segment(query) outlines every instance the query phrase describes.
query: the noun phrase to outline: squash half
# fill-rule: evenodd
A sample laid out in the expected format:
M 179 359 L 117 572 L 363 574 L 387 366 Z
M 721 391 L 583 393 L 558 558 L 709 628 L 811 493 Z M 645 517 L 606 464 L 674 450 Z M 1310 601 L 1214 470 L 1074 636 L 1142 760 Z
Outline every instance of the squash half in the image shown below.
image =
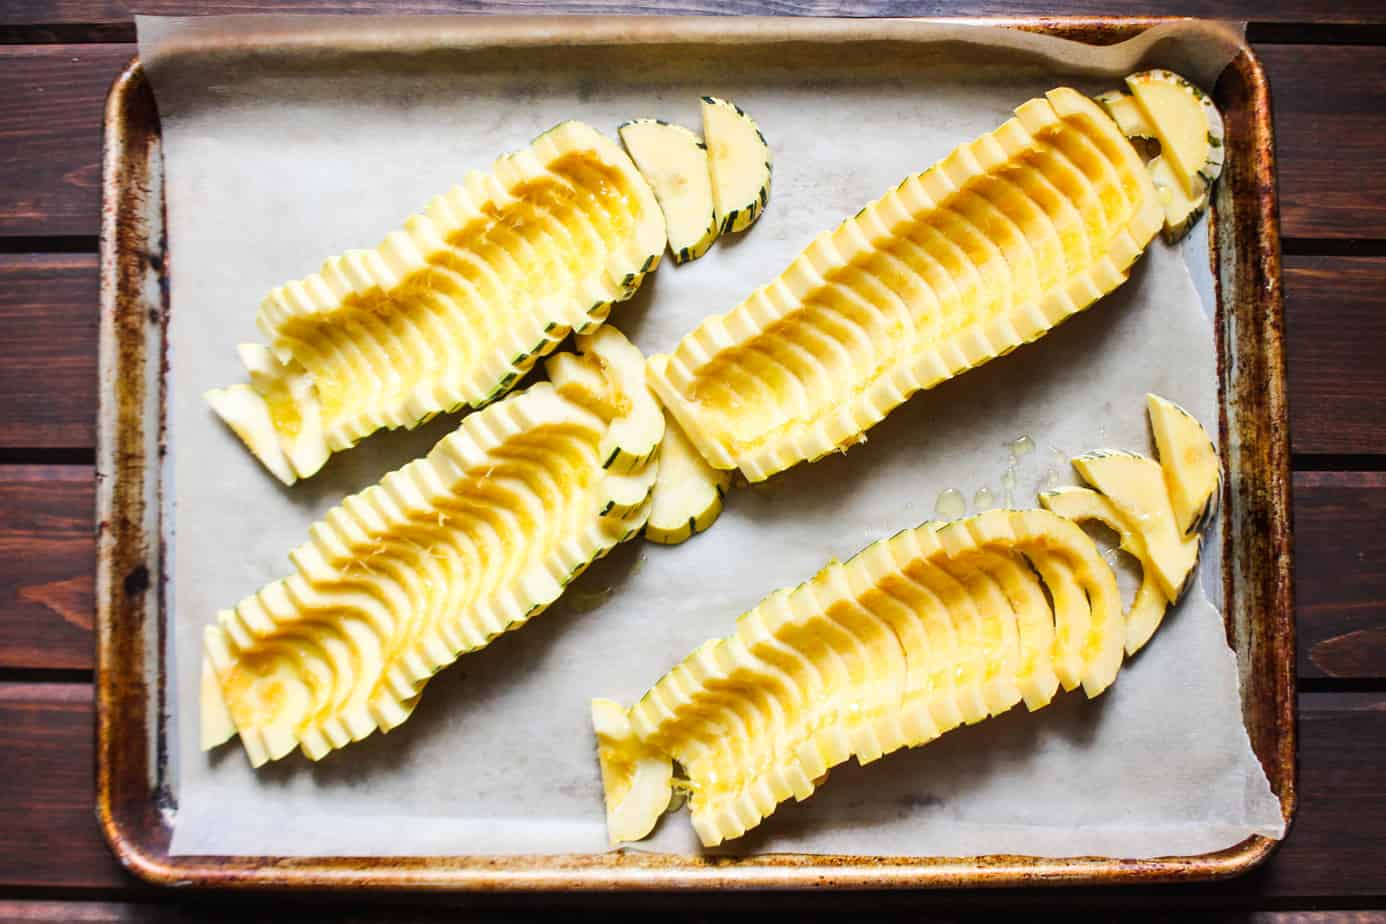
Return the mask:
M 407 719 L 429 677 L 458 658 L 528 621 L 556 600 L 575 577 L 618 543 L 641 533 L 649 513 L 657 456 L 642 469 L 616 474 L 603 466 L 604 440 L 629 412 L 660 413 L 650 393 L 620 394 L 621 381 L 603 376 L 599 362 L 580 355 L 581 365 L 598 373 L 590 391 L 580 383 L 540 383 L 468 417 L 425 456 L 385 476 L 378 484 L 346 499 L 309 529 L 309 540 L 289 554 L 296 571 L 227 609 L 206 632 L 202 704 L 204 748 L 214 746 L 238 733 L 253 766 L 283 757 L 296 747 L 313 760 L 377 730 L 389 730 Z M 606 327 L 603 339 L 621 335 Z
M 998 129 L 958 148 L 929 170 L 908 179 L 835 229 L 819 236 L 775 279 L 725 314 L 708 317 L 669 353 L 649 359 L 650 384 L 710 464 L 719 469 L 738 468 L 752 482 L 858 442 L 864 432 L 912 395 L 1034 339 L 1120 285 L 1163 221 L 1161 204 L 1139 155 L 1100 106 L 1072 89 L 1060 88 L 1024 104 Z
M 650 760 L 661 753 L 683 768 L 694 828 L 705 846 L 717 845 L 760 824 L 782 801 L 809 797 L 830 768 L 854 756 L 864 764 L 900 748 L 922 745 L 960 724 L 976 722 L 1023 702 L 1033 711 L 1049 703 L 1059 686 L 1097 696 L 1114 680 L 1123 660 L 1124 627 L 1116 579 L 1091 539 L 1073 522 L 1043 510 L 993 510 L 962 521 L 924 524 L 871 545 L 844 563 L 832 562 L 811 580 L 791 590 L 778 590 L 738 619 L 734 633 L 701 646 L 656 683 L 629 712 L 630 729 L 638 740 L 627 744 Z M 625 817 L 620 831 L 648 831 L 655 820 Z M 646 811 L 663 812 L 659 799 L 649 799 Z
M 658 262 L 666 240 L 662 213 L 646 181 L 619 146 L 582 122 L 564 122 L 538 137 L 528 148 L 499 158 L 490 173 L 471 172 L 463 183 L 435 199 L 373 250 L 351 251 L 328 260 L 317 274 L 277 287 L 261 304 L 256 321 L 269 346 L 243 348 L 252 382 L 208 392 L 207 399 L 270 470 L 287 483 L 317 472 L 332 452 L 344 450 L 378 429 L 415 426 L 440 412 L 482 406 L 507 392 L 538 358 L 548 354 L 572 330 L 589 331 L 602 322 L 613 303 L 630 297 Z

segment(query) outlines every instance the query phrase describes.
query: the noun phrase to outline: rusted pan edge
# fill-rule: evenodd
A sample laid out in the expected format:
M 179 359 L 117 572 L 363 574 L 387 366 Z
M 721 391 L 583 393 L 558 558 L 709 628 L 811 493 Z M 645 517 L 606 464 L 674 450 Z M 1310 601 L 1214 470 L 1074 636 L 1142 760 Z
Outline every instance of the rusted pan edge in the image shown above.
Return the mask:
M 100 244 L 99 403 L 96 462 L 97 815 L 105 835 L 121 861 L 141 875 L 166 855 L 171 828 L 159 814 L 164 776 L 164 566 L 161 524 L 165 420 L 167 293 L 162 166 L 158 112 L 138 60 L 132 61 L 116 79 L 108 96 L 104 122 L 103 191 Z
M 910 43 L 936 40 L 939 26 L 983 26 L 1043 34 L 1094 46 L 1110 45 L 1160 26 L 1179 24 L 1187 36 L 1228 46 L 1241 43 L 1238 23 L 1182 17 L 1016 17 L 937 17 L 847 18 L 803 16 L 683 16 L 586 14 L 565 16 L 491 15 L 462 18 L 426 16 L 376 16 L 368 29 L 359 19 L 292 13 L 272 18 L 252 14 L 189 22 L 162 43 L 159 54 L 162 61 L 187 56 L 203 59 L 224 54 L 290 53 L 328 50 L 346 53 L 378 51 L 383 44 L 401 53 L 436 50 L 443 41 L 451 52 L 494 48 L 537 49 L 560 46 L 678 45 L 682 44 L 757 45 L 796 42 L 820 46 L 871 41 Z
M 108 102 L 103 182 L 101 364 L 101 416 L 98 434 L 98 813 L 104 833 L 121 861 L 139 877 L 159 884 L 234 887 L 473 890 L 477 891 L 714 889 L 895 888 L 1144 883 L 1220 879 L 1240 874 L 1265 860 L 1278 842 L 1255 836 L 1223 851 L 1198 856 L 1127 860 L 1100 857 L 1050 858 L 1003 855 L 957 858 L 891 858 L 797 855 L 697 858 L 630 853 L 574 856 L 319 858 L 170 856 L 171 808 L 163 760 L 168 725 L 164 697 L 164 562 L 161 542 L 167 305 L 159 128 L 152 95 L 137 60 L 115 82 Z M 1291 608 L 1288 438 L 1285 413 L 1282 304 L 1269 103 L 1264 72 L 1245 48 L 1219 81 L 1216 97 L 1228 119 L 1229 165 L 1218 191 L 1214 259 L 1220 293 L 1217 322 L 1223 405 L 1220 426 L 1227 459 L 1224 573 L 1228 633 L 1241 665 L 1247 730 L 1289 820 L 1295 807 L 1293 614 Z M 1086 18 L 982 21 L 1104 44 L 1165 21 Z
M 1265 72 L 1249 47 L 1232 62 L 1219 81 L 1215 95 L 1226 121 L 1227 165 L 1217 192 L 1213 232 L 1214 276 L 1219 293 L 1217 334 L 1221 393 L 1221 442 L 1229 475 L 1223 484 L 1225 621 L 1239 667 L 1244 719 L 1252 744 L 1280 801 L 1287 825 L 1296 810 L 1296 661 L 1293 589 L 1290 440 L 1285 367 L 1281 255 L 1271 108 Z

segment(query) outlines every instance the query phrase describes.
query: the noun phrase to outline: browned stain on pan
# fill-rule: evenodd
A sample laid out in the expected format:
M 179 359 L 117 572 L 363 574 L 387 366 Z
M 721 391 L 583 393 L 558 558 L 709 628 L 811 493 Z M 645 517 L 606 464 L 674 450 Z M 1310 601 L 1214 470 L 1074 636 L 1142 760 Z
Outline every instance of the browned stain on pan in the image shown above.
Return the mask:
M 947 858 L 776 855 L 724 858 L 619 853 L 575 856 L 312 858 L 171 856 L 164 753 L 164 565 L 157 522 L 163 501 L 159 474 L 164 434 L 168 264 L 163 237 L 159 120 L 148 84 L 137 60 L 115 82 L 107 104 L 102 237 L 101 404 L 98 456 L 98 812 L 103 830 L 120 860 L 138 876 L 155 883 L 200 886 L 474 891 L 841 888 L 869 889 L 1173 882 L 1227 878 L 1244 872 L 1265 860 L 1277 843 L 1257 835 L 1218 853 L 1140 860 L 1086 857 L 1056 859 L 1005 855 Z M 1241 665 L 1246 728 L 1288 822 L 1295 810 L 1294 639 L 1290 555 L 1289 458 L 1285 393 L 1279 239 L 1269 101 L 1265 76 L 1253 52 L 1244 47 L 1217 83 L 1215 97 L 1227 120 L 1228 157 L 1217 195 L 1213 261 L 1219 296 L 1216 322 L 1222 395 L 1221 434 L 1227 468 L 1224 489 L 1226 623 Z M 983 21 L 1098 44 L 1117 42 L 1167 19 L 1043 19 Z M 840 29 L 888 30 L 881 22 L 857 21 Z M 740 20 L 726 20 L 718 29 L 737 31 Z M 645 20 L 638 35 L 646 36 L 657 23 Z M 754 26 L 769 39 L 765 19 Z

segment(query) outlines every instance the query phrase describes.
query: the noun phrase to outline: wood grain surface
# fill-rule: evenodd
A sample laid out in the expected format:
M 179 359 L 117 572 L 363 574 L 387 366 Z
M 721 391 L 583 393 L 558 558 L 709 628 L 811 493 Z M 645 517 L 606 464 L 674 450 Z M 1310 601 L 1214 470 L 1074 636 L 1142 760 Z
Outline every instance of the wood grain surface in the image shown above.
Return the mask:
M 1295 523 L 1299 668 L 1301 677 L 1363 680 L 1386 677 L 1386 472 L 1302 472 L 1295 474 Z
M 97 265 L 95 254 L 52 255 L 0 254 L 0 393 L 5 399 L 5 423 L 0 428 L 0 447 L 91 448 L 96 417 Z
M 89 684 L 48 684 L 0 683 L 0 885 L 111 887 L 126 887 L 134 883 L 110 852 L 100 834 L 94 810 L 93 719 L 92 690 Z
M 0 158 L 0 235 L 96 235 L 98 228 L 100 200 L 100 147 L 103 104 L 106 92 L 121 67 L 135 54 L 132 45 L 80 44 L 0 47 L 0 134 L 8 155 Z
M 90 466 L 22 466 L 0 466 L 0 668 L 36 669 L 90 669 L 94 659 L 93 617 L 95 553 L 94 526 L 94 474 Z
M 1290 403 L 1292 447 L 1296 453 L 1349 454 L 1381 453 L 1386 447 L 1386 334 L 1386 311 L 1382 310 L 1382 296 L 1386 289 L 1386 258 L 1310 257 L 1285 257 L 1286 341 Z
M 1279 172 L 1280 207 L 1284 234 L 1289 237 L 1377 238 L 1386 236 L 1386 175 L 1374 168 L 1382 145 L 1377 137 L 1386 101 L 1386 47 L 1281 45 L 1264 45 L 1257 48 L 1270 81 Z

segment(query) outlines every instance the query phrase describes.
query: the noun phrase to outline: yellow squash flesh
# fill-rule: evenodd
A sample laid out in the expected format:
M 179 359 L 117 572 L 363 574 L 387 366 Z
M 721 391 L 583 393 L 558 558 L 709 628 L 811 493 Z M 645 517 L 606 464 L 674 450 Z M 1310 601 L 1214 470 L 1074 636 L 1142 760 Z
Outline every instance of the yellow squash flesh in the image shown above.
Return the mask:
M 1161 466 L 1149 458 L 1128 451 L 1096 450 L 1074 457 L 1072 463 L 1083 479 L 1112 501 L 1133 533 L 1139 536 L 1145 548 L 1144 562 L 1149 566 L 1166 598 L 1174 603 L 1183 596 L 1195 574 L 1200 552 L 1200 536 L 1186 536 L 1177 525 Z
M 1120 548 L 1138 560 L 1142 567 L 1142 580 L 1125 615 L 1125 650 L 1128 655 L 1134 655 L 1148 642 L 1162 621 L 1169 603 L 1157 579 L 1142 535 L 1133 529 L 1125 514 L 1106 496 L 1088 488 L 1067 487 L 1039 494 L 1039 499 L 1046 509 L 1075 522 L 1098 521 L 1118 534 Z
M 675 420 L 668 418 L 659 453 L 659 468 L 653 492 L 651 509 L 644 533 L 646 539 L 662 545 L 679 544 L 710 527 L 722 512 L 724 496 L 730 486 L 731 474 L 710 467 L 683 433 Z
M 408 717 L 425 683 L 438 670 L 543 612 L 591 562 L 644 528 L 657 458 L 646 468 L 615 474 L 602 466 L 604 441 L 618 422 L 616 407 L 657 407 L 648 392 L 605 404 L 570 381 L 564 390 L 543 382 L 468 417 L 425 456 L 384 477 L 378 484 L 347 498 L 310 529 L 310 540 L 289 554 L 296 570 L 225 611 L 205 633 L 202 745 L 210 748 L 238 733 L 253 766 L 283 757 L 296 747 L 313 760 L 377 730 L 390 730 Z M 599 374 L 600 386 L 609 393 L 620 386 Z
M 1218 511 L 1221 484 L 1221 464 L 1207 432 L 1192 414 L 1178 405 L 1154 394 L 1147 394 L 1147 408 L 1177 527 L 1185 535 L 1202 530 Z
M 932 168 L 907 180 L 834 230 L 817 237 L 780 276 L 725 314 L 708 317 L 667 355 L 650 357 L 649 382 L 711 466 L 739 470 L 752 482 L 860 441 L 863 433 L 911 395 L 1029 342 L 1118 286 L 1162 223 L 1162 207 L 1143 163 L 1121 132 L 1097 104 L 1071 89 L 1061 88 L 1018 107 L 1016 116 L 991 133 L 958 148 Z
M 734 634 L 704 644 L 667 674 L 629 712 L 630 728 L 644 749 L 678 762 L 685 773 L 693 824 L 703 844 L 713 846 L 753 828 L 790 797 L 802 800 L 812 794 L 830 768 L 854 756 L 863 764 L 903 747 L 919 746 L 963 723 L 975 722 L 1024 702 L 1033 710 L 1045 706 L 1061 684 L 1097 696 L 1114 680 L 1122 662 L 1123 625 L 1116 579 L 1089 537 L 1072 522 L 1045 511 L 990 511 L 965 520 L 926 524 L 870 546 L 844 563 L 832 562 L 805 585 L 773 593 L 738 620 Z
M 598 744 L 598 755 L 606 804 L 609 839 L 612 845 L 638 840 L 647 836 L 669 805 L 672 797 L 672 763 L 669 758 L 642 744 L 631 728 L 626 710 L 617 703 L 606 699 L 596 699 L 591 702 L 592 721 Z
M 1041 493 L 1039 498 L 1045 509 L 1075 522 L 1099 521 L 1119 534 L 1120 548 L 1140 561 L 1143 577 L 1125 617 L 1127 655 L 1135 655 L 1156 632 L 1170 604 L 1177 603 L 1195 579 L 1203 531 L 1216 515 L 1222 467 L 1208 434 L 1189 411 L 1155 394 L 1146 394 L 1147 408 L 1159 455 L 1159 462 L 1129 451 L 1097 450 L 1073 458 L 1074 469 L 1094 488 L 1066 487 Z
M 208 400 L 272 472 L 287 482 L 316 473 L 332 452 L 345 450 L 376 429 L 414 426 L 442 411 L 482 406 L 508 391 L 540 356 L 548 354 L 571 330 L 588 331 L 601 323 L 612 303 L 629 297 L 658 262 L 665 243 L 664 221 L 652 192 L 621 147 L 581 122 L 565 122 L 537 138 L 527 149 L 499 158 L 490 173 L 474 172 L 374 248 L 330 258 L 318 273 L 275 289 L 261 305 L 256 321 L 269 346 L 245 350 L 252 383 L 209 392 Z

